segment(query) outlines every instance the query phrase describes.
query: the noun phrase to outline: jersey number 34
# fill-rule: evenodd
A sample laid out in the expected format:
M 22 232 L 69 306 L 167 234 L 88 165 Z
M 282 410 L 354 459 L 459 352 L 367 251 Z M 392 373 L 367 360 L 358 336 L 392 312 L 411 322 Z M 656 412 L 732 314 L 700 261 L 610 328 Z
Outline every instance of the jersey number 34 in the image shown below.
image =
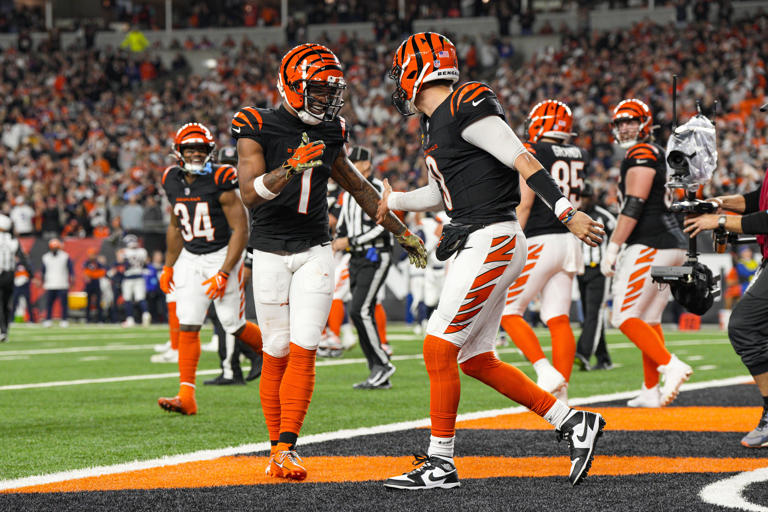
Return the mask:
M 207 202 L 196 202 L 193 216 L 191 216 L 189 210 L 190 204 L 182 203 L 176 203 L 173 210 L 178 219 L 181 226 L 181 231 L 182 237 L 186 242 L 190 242 L 195 238 L 203 238 L 209 241 L 214 241 L 214 228 L 211 221 L 209 207 Z

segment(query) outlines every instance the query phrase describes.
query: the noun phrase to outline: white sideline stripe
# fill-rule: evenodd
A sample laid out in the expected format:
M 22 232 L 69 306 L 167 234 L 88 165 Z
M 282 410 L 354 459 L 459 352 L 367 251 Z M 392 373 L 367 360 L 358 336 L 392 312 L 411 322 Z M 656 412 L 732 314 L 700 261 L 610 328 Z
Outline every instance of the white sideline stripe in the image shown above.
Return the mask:
M 67 381 L 60 381 L 37 383 L 10 385 L 0 386 L 0 391 L 5 391 L 64 386 L 109 383 L 160 379 L 171 378 L 178 378 L 178 372 L 174 373 L 152 374 L 118 377 L 114 377 L 94 379 L 82 379 Z M 317 367 L 346 365 L 359 364 L 367 364 L 366 358 L 347 358 L 349 359 L 325 360 L 315 362 Z M 390 359 L 395 361 L 404 360 L 420 360 L 424 358 L 421 354 L 395 356 Z M 222 372 L 219 368 L 215 370 L 203 370 L 197 371 L 196 375 L 201 376 L 218 374 Z M 508 363 L 514 366 L 526 366 L 531 363 L 526 362 Z M 0 361 L 5 360 L 0 353 Z M 514 349 L 507 349 L 507 351 L 514 351 Z M 89 359 L 85 358 L 81 360 Z
M 210 450 L 205 450 L 191 453 L 107 466 L 101 466 L 26 477 L 10 480 L 0 481 L 0 491 L 5 490 L 119 473 L 214 459 L 226 456 L 240 455 L 270 450 L 270 442 L 261 442 Z M 430 426 L 430 418 L 375 426 L 341 430 L 331 432 L 302 436 L 302 445 L 394 432 Z M 481 411 L 457 415 L 457 421 L 471 420 L 525 412 L 529 409 L 521 406 Z M 681 391 L 702 389 L 749 383 L 753 381 L 752 377 L 740 376 L 726 379 L 683 385 Z M 569 405 L 584 405 L 592 403 L 627 399 L 635 396 L 637 391 L 597 395 L 569 400 Z
M 715 482 L 704 487 L 698 496 L 706 503 L 728 508 L 732 508 L 749 511 L 762 512 L 768 512 L 768 507 L 749 502 L 744 498 L 742 494 L 745 488 L 751 484 L 758 483 L 768 482 L 768 467 L 738 474 Z

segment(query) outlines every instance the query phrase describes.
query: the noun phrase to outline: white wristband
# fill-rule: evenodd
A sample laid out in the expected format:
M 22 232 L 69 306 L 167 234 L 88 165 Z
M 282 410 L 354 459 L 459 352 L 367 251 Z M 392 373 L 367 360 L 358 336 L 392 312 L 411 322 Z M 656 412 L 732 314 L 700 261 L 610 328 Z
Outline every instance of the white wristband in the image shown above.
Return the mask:
M 264 199 L 268 200 L 272 200 L 277 197 L 280 193 L 275 193 L 269 190 L 264 183 L 264 179 L 266 174 L 262 174 L 254 180 L 253 185 L 255 190 L 258 195 Z
M 563 212 L 567 211 L 569 208 L 573 208 L 573 206 L 567 198 L 561 197 L 555 204 L 553 210 L 556 216 L 559 218 Z

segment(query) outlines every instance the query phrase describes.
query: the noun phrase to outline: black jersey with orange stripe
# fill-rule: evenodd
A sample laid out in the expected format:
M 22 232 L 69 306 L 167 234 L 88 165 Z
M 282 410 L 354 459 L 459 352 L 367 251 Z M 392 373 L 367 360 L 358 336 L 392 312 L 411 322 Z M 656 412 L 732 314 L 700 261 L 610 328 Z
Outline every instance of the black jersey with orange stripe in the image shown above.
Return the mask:
M 686 248 L 688 243 L 677 219 L 669 210 L 673 197 L 671 190 L 666 187 L 666 173 L 665 152 L 661 146 L 651 142 L 637 143 L 628 149 L 621 164 L 620 176 L 618 185 L 619 191 L 619 199 L 622 205 L 625 197 L 626 178 L 628 171 L 634 167 L 651 167 L 655 172 L 651 189 L 643 207 L 642 213 L 635 227 L 627 240 L 627 244 L 640 244 L 659 249 Z
M 220 249 L 228 244 L 231 234 L 231 230 L 219 200 L 221 193 L 234 189 L 238 186 L 236 169 L 230 165 L 208 164 L 212 166 L 210 173 L 197 175 L 188 173 L 177 166 L 168 167 L 162 175 L 162 184 L 175 216 L 178 218 L 185 249 L 194 254 L 208 254 Z M 194 177 L 191 182 L 187 177 Z
M 526 142 L 525 146 L 550 173 L 564 195 L 577 209 L 580 205 L 580 196 L 585 177 L 588 173 L 589 155 L 586 150 L 574 145 L 540 141 L 534 143 Z M 536 195 L 528 217 L 524 232 L 527 238 L 539 235 L 570 232 L 547 205 Z
M 503 164 L 489 153 L 464 140 L 461 135 L 462 131 L 474 122 L 489 116 L 498 116 L 506 120 L 504 111 L 493 91 L 487 85 L 477 82 L 468 82 L 460 86 L 434 110 L 431 117 L 422 116 L 421 122 L 422 146 L 428 171 L 438 184 L 441 191 L 446 212 L 453 222 L 469 224 L 486 224 L 516 219 L 514 210 L 519 202 L 519 190 L 518 173 Z
M 306 125 L 282 106 L 276 109 L 267 109 L 244 107 L 235 114 L 231 126 L 231 135 L 236 139 L 247 138 L 258 142 L 263 149 L 267 172 L 281 166 L 301 142 L 302 133 L 307 133 L 310 141 L 323 140 L 326 148 L 322 156 L 322 164 L 292 179 L 276 198 L 251 209 L 252 222 L 249 246 L 259 250 L 272 251 L 300 252 L 314 245 L 330 241 L 328 219 L 327 184 L 333 162 L 342 150 L 348 138 L 344 119 L 339 116 L 333 121 L 312 125 Z

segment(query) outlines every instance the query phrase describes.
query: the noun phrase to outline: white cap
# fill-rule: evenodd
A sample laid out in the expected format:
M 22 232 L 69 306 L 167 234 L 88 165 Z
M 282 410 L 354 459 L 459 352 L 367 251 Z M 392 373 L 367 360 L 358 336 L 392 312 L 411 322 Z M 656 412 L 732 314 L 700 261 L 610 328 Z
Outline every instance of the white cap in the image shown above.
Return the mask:
M 12 226 L 12 222 L 10 218 L 6 215 L 0 214 L 0 231 L 6 232 L 10 231 Z

